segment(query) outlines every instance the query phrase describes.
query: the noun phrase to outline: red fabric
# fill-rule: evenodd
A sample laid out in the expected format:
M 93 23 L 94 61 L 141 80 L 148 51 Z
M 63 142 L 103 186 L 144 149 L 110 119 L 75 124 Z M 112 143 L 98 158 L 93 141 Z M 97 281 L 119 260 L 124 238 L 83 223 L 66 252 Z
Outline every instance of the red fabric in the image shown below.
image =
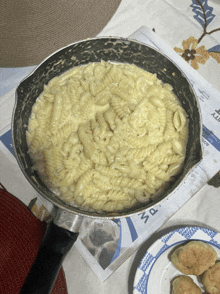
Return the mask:
M 35 258 L 46 228 L 46 224 L 37 219 L 27 207 L 19 200 L 4 190 L 0 189 L 0 293 L 9 294 L 18 294 L 33 263 Z M 52 291 L 52 294 L 67 294 L 67 288 L 63 269 L 61 268 L 58 276 Z

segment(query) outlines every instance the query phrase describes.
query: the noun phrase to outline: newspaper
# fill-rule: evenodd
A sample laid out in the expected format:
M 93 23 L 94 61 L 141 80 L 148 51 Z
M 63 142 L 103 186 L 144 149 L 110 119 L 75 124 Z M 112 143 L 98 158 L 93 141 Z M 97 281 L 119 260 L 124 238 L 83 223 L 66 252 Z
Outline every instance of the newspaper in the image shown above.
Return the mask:
M 153 208 L 148 209 L 142 213 L 130 217 L 110 220 L 93 219 L 85 218 L 81 227 L 79 236 L 75 244 L 75 246 L 97 275 L 102 281 L 106 280 L 139 246 L 165 223 L 180 208 L 216 174 L 220 168 L 220 93 L 215 89 L 191 67 L 159 37 L 152 31 L 146 27 L 142 27 L 128 38 L 139 41 L 159 50 L 181 68 L 190 81 L 198 98 L 202 116 L 202 137 L 204 157 L 201 163 L 192 170 L 179 188 L 174 192 L 164 201 Z M 34 214 L 37 207 L 42 210 L 42 204 L 50 213 L 52 206 L 33 189 L 22 176 L 14 156 L 11 138 L 11 128 L 10 123 L 14 100 L 14 89 L 6 96 L 7 100 L 0 100 L 1 113 L 5 120 L 1 120 L 0 139 L 0 150 L 4 155 L 3 159 L 9 170 L 13 175 L 15 195 L 20 198 L 29 206 L 31 197 L 23 198 L 26 191 L 31 194 L 34 199 L 35 210 L 32 210 Z M 6 108 L 12 111 L 6 111 Z M 17 194 L 21 193 L 21 197 Z

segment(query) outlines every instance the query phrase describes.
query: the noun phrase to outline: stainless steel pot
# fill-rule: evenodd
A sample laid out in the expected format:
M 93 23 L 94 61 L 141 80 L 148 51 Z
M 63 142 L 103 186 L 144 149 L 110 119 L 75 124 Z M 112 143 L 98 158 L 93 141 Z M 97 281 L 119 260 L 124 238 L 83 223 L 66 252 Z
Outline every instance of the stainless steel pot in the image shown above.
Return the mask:
M 95 38 L 73 43 L 57 51 L 44 60 L 30 75 L 21 82 L 16 91 L 16 101 L 13 113 L 12 122 L 12 138 L 15 154 L 19 165 L 22 171 L 29 182 L 39 193 L 54 205 L 57 211 L 56 217 L 49 227 L 44 238 L 36 260 L 24 285 L 21 293 L 50 293 L 64 257 L 76 239 L 77 235 L 83 216 L 95 218 L 103 218 L 107 219 L 124 217 L 139 213 L 165 200 L 183 181 L 192 168 L 199 163 L 202 158 L 201 137 L 201 119 L 200 112 L 197 100 L 193 90 L 188 80 L 179 68 L 164 55 L 152 48 L 141 43 L 127 39 L 119 38 Z M 186 150 L 186 157 L 182 171 L 170 185 L 152 202 L 137 208 L 131 208 L 130 210 L 119 213 L 104 213 L 88 212 L 78 207 L 72 206 L 65 203 L 59 198 L 42 182 L 37 173 L 32 167 L 32 163 L 28 153 L 28 148 L 26 140 L 26 133 L 28 126 L 28 121 L 32 111 L 32 107 L 36 100 L 43 90 L 44 86 L 53 78 L 60 75 L 74 67 L 87 64 L 93 62 L 100 62 L 100 60 L 124 63 L 133 64 L 152 73 L 156 73 L 158 78 L 163 82 L 171 84 L 174 92 L 179 99 L 189 118 L 189 137 Z M 49 261 L 49 257 L 53 259 L 53 262 Z M 39 272 L 39 265 L 41 269 Z

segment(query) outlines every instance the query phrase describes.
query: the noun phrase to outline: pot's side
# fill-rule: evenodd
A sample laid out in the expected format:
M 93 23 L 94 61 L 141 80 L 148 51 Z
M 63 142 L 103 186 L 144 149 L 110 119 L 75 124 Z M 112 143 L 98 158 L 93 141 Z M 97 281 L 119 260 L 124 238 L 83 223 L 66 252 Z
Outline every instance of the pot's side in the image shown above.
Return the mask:
M 32 186 L 42 195 L 58 207 L 66 209 L 71 212 L 75 212 L 84 215 L 88 215 L 94 217 L 106 217 L 104 218 L 120 217 L 133 214 L 144 210 L 149 207 L 153 206 L 175 190 L 180 184 L 192 168 L 202 159 L 201 136 L 201 118 L 198 103 L 194 93 L 188 81 L 177 66 L 166 57 L 152 48 L 140 43 L 130 40 L 114 38 L 100 38 L 96 39 L 90 39 L 72 44 L 54 53 L 41 63 L 32 74 L 22 81 L 17 89 L 16 96 L 17 99 L 13 114 L 12 125 L 12 139 L 16 157 L 22 171 Z M 28 126 L 28 121 L 32 111 L 32 107 L 36 100 L 43 90 L 44 86 L 53 78 L 62 74 L 73 67 L 87 64 L 91 62 L 100 62 L 101 60 L 108 61 L 133 64 L 152 73 L 156 73 L 158 78 L 164 83 L 168 83 L 172 85 L 174 93 L 176 94 L 189 117 L 189 138 L 186 151 L 186 158 L 183 170 L 177 177 L 175 182 L 166 189 L 153 203 L 118 214 L 99 214 L 87 212 L 75 207 L 66 204 L 47 188 L 33 169 L 31 160 L 28 154 L 28 148 L 26 140 L 26 133 Z

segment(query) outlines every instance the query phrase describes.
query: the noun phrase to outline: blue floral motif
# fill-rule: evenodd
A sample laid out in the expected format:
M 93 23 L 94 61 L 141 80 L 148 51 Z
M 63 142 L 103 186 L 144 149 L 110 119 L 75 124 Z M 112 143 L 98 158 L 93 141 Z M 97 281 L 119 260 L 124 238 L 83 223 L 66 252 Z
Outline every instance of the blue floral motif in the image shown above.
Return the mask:
M 203 28 L 207 27 L 211 22 L 214 18 L 216 16 L 212 13 L 213 9 L 212 7 L 208 6 L 208 0 L 192 0 L 193 5 L 192 3 L 190 6 L 195 14 L 193 17 L 198 21 Z
M 208 48 L 208 52 L 219 52 L 220 54 L 220 45 L 217 45 L 213 47 L 209 49 Z

